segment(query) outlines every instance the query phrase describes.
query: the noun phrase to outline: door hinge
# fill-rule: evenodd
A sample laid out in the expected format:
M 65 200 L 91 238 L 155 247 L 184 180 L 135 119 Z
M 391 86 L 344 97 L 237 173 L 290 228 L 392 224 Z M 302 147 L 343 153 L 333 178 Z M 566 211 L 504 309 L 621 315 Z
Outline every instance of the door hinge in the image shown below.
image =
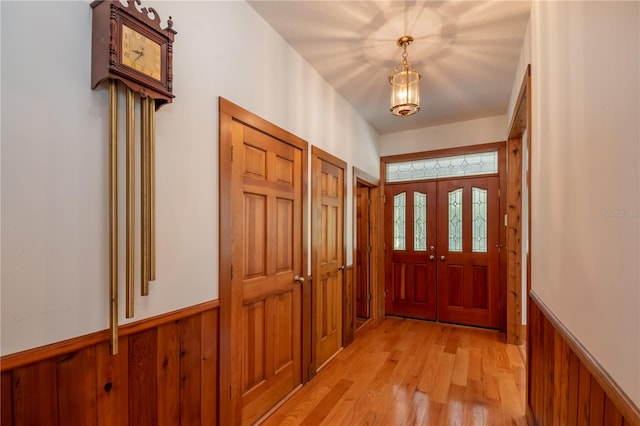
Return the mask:
M 498 198 L 502 197 L 501 196 L 501 191 L 499 187 L 498 189 Z
M 231 160 L 233 163 L 234 159 L 234 147 L 232 144 L 231 149 Z
M 233 276 L 234 272 L 233 269 L 233 265 L 231 265 L 230 270 L 231 278 L 233 281 Z
M 370 292 L 368 295 L 368 300 L 371 301 L 372 299 L 372 295 Z
M 371 253 L 372 251 L 372 246 L 368 246 L 368 252 Z
M 383 243 L 383 251 L 386 251 L 386 243 Z
M 386 195 L 382 195 L 382 200 L 383 204 L 386 203 Z

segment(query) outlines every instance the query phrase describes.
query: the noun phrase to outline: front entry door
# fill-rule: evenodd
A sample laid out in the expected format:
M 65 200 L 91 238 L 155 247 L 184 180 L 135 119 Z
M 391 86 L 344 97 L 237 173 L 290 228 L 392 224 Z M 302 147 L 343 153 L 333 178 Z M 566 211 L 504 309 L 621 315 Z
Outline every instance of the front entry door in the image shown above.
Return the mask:
M 385 191 L 385 232 L 386 314 L 493 328 L 499 328 L 499 249 L 499 223 L 498 176 L 417 182 L 387 185 Z
M 387 185 L 385 191 L 385 265 L 386 285 L 385 310 L 387 314 L 430 320 L 436 320 L 436 271 L 437 265 L 435 261 L 436 251 L 436 182 L 411 183 Z
M 230 126 L 232 145 L 231 188 L 232 217 L 231 271 L 231 326 L 230 347 L 231 391 L 225 388 L 223 392 L 231 392 L 232 400 L 240 398 L 241 424 L 251 424 L 301 384 L 301 311 L 302 291 L 299 277 L 302 273 L 302 164 L 303 158 L 301 149 L 237 121 L 225 119 L 224 126 Z
M 438 317 L 440 321 L 494 328 L 499 328 L 499 311 L 498 307 L 499 293 L 499 227 L 498 176 L 480 178 L 448 180 L 438 182 L 438 236 Z
M 346 164 L 314 147 L 312 158 L 312 226 L 312 266 L 313 340 L 314 351 L 313 365 L 316 372 L 338 351 L 342 348 L 342 327 L 344 256 L 344 173 Z

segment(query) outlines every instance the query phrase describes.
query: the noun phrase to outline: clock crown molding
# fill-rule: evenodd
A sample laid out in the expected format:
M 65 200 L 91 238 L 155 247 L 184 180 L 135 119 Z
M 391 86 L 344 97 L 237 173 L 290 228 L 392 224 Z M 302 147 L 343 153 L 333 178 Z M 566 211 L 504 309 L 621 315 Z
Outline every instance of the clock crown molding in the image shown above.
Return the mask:
M 161 23 L 160 17 L 156 10 L 152 7 L 142 7 L 142 3 L 141 0 L 95 0 L 90 5 L 92 9 L 104 2 L 108 2 L 148 25 L 149 27 L 154 28 L 158 31 L 164 33 L 173 43 L 175 34 L 178 32 L 173 29 L 173 23 L 171 15 L 167 21 L 167 27 L 163 29 Z M 137 6 L 141 6 L 139 10 Z

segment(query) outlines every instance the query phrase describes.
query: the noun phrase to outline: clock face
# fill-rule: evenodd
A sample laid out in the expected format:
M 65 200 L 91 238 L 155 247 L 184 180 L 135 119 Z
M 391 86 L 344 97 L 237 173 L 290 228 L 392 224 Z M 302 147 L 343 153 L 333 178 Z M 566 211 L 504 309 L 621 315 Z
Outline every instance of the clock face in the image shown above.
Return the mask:
M 161 46 L 156 42 L 125 25 L 122 25 L 122 56 L 121 63 L 135 70 L 156 80 L 160 81 L 162 76 L 161 71 Z

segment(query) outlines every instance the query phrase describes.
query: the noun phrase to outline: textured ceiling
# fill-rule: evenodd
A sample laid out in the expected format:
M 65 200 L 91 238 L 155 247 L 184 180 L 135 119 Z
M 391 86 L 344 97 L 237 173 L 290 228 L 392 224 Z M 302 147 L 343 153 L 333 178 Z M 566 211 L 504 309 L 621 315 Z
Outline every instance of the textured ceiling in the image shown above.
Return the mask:
M 503 114 L 506 112 L 529 16 L 530 1 L 294 1 L 248 1 L 249 5 L 259 14 L 303 57 L 381 134 Z M 389 88 L 388 77 L 401 62 L 401 50 L 395 43 L 404 34 L 412 35 L 416 41 L 408 48 L 408 61 L 421 75 L 421 111 L 404 119 L 389 114 Z

